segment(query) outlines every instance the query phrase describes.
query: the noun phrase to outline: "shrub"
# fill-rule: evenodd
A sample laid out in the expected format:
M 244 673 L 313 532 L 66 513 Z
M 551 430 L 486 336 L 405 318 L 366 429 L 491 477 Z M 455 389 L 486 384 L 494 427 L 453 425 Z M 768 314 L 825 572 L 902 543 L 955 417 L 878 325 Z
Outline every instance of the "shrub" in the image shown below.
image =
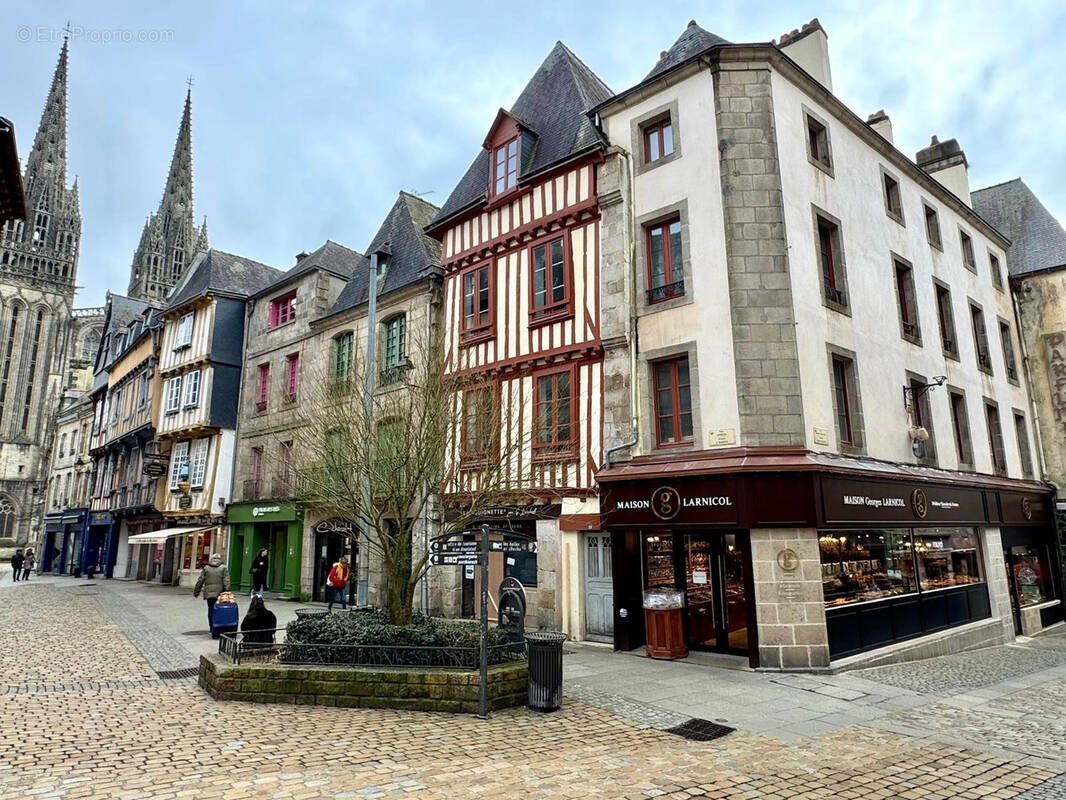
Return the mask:
M 416 612 L 409 626 L 390 625 L 384 609 L 361 609 L 317 618 L 299 618 L 289 623 L 286 630 L 286 644 L 281 648 L 280 661 L 291 663 L 339 664 L 478 668 L 480 631 L 475 622 L 431 618 Z M 524 658 L 524 642 L 515 642 L 504 630 L 489 628 L 489 664 L 506 663 Z

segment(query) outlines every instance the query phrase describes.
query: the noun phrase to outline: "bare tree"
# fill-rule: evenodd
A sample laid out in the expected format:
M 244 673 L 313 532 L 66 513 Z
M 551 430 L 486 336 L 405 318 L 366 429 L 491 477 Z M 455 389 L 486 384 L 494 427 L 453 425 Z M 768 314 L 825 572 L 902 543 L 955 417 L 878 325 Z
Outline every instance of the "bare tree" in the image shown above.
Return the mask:
M 380 559 L 386 584 L 386 607 L 392 624 L 410 624 L 416 587 L 429 566 L 429 553 L 422 538 L 414 536 L 417 521 L 424 516 L 437 521 L 436 535 L 465 532 L 488 506 L 509 502 L 526 502 L 527 494 L 510 471 L 524 445 L 520 429 L 501 409 L 497 392 L 485 386 L 464 387 L 461 382 L 443 380 L 441 360 L 434 348 L 412 336 L 406 343 L 406 356 L 401 365 L 381 370 L 368 412 L 363 389 L 365 358 L 357 349 L 352 353 L 350 370 L 322 367 L 301 384 L 302 404 L 290 466 L 295 491 L 307 508 L 357 521 L 366 533 L 365 546 Z M 442 491 L 462 499 L 462 506 L 450 505 L 446 517 L 439 506 Z

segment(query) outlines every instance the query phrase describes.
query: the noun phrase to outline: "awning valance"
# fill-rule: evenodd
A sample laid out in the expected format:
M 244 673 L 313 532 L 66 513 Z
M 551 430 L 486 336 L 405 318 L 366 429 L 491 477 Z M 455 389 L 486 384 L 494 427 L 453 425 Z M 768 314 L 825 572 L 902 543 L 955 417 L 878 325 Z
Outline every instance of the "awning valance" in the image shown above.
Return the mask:
M 195 526 L 191 527 L 175 527 L 137 534 L 127 538 L 130 543 L 157 543 L 162 542 L 172 537 L 212 530 L 216 526 Z

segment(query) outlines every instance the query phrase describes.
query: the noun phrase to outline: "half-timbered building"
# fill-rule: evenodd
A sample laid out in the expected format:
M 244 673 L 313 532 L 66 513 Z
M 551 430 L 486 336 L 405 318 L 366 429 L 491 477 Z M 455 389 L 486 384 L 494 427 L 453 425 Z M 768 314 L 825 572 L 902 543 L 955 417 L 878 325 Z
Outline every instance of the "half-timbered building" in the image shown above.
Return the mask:
M 247 298 L 281 276 L 282 271 L 248 259 L 213 249 L 198 255 L 161 314 L 164 323 L 159 354 L 161 402 L 155 425 L 159 451 L 169 454 L 169 471 L 161 483 L 157 504 L 168 526 L 157 533 L 181 541 L 177 581 L 184 581 L 214 552 L 225 553 L 227 538 L 222 534 L 226 507 L 230 499 L 235 450 L 238 398 L 244 351 L 245 311 Z
M 441 242 L 444 276 L 443 343 L 446 378 L 456 383 L 455 410 L 459 427 L 451 456 L 461 463 L 492 457 L 495 442 L 484 441 L 489 430 L 519 445 L 511 464 L 509 487 L 522 505 L 503 499 L 488 522 L 537 537 L 538 552 L 493 556 L 490 567 L 490 586 L 506 575 L 522 581 L 530 598 L 530 624 L 548 625 L 579 636 L 572 613 L 582 552 L 601 552 L 595 472 L 601 457 L 602 359 L 598 257 L 600 230 L 596 167 L 603 159 L 604 145 L 586 112 L 612 95 L 607 86 L 562 43 L 557 43 L 509 110 L 499 110 L 474 161 L 442 207 L 429 230 Z M 446 502 L 459 503 L 471 488 L 460 481 L 446 488 Z M 462 597 L 473 599 L 473 575 L 462 579 Z M 500 429 L 483 417 L 502 414 Z

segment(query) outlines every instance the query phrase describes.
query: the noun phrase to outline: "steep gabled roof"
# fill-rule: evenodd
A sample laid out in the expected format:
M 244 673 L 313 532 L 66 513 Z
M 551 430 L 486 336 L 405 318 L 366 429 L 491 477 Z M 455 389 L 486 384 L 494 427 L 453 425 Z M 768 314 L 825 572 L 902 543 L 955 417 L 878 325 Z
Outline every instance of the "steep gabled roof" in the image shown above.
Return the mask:
M 612 91 L 571 51 L 558 41 L 508 112 L 537 136 L 533 154 L 523 162 L 519 179 L 538 173 L 577 154 L 603 144 L 586 112 L 612 96 Z M 435 227 L 448 218 L 485 199 L 489 184 L 489 152 L 482 148 L 439 212 L 431 227 Z
M 718 46 L 730 44 L 728 41 L 700 27 L 695 20 L 690 20 L 685 29 L 672 46 L 662 54 L 659 60 L 643 80 L 642 83 L 652 79 L 685 62 L 692 58 Z
M 95 376 L 91 392 L 95 393 L 107 385 L 106 367 L 112 362 L 117 348 L 119 336 L 132 322 L 140 317 L 151 307 L 149 303 L 121 295 L 108 292 L 106 300 L 103 331 L 93 370 Z
M 382 295 L 426 279 L 426 269 L 440 266 L 440 243 L 425 234 L 425 228 L 438 212 L 437 207 L 414 195 L 401 191 L 389 213 L 367 248 L 367 253 L 372 253 L 388 243 L 391 253 L 389 257 L 383 285 L 379 286 L 378 295 Z M 332 308 L 323 318 L 337 314 L 367 302 L 370 257 L 364 254 L 359 260 L 351 277 Z
M 1051 268 L 1066 266 L 1066 233 L 1061 225 L 1020 178 L 975 191 L 971 193 L 974 210 L 1012 242 L 1008 252 L 1008 267 L 1011 275 L 1019 275 Z
M 214 249 L 211 249 L 198 255 L 190 266 L 185 278 L 174 290 L 167 303 L 166 309 L 172 309 L 208 292 L 221 293 L 248 297 L 278 279 L 283 273 L 279 270 L 251 259 Z
M 301 276 L 316 269 L 324 271 L 344 279 L 350 278 L 362 258 L 362 254 L 330 240 L 326 240 L 317 250 L 298 259 L 297 263 L 280 277 L 256 293 L 256 296 L 267 294 Z

